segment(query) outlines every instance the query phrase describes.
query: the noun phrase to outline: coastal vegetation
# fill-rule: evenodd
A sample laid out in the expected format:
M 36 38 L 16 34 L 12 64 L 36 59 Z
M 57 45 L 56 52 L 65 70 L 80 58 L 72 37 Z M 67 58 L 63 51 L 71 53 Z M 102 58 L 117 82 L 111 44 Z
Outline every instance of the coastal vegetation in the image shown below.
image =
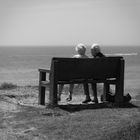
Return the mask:
M 0 90 L 0 116 L 1 114 L 0 123 L 0 131 L 1 139 L 7 138 L 8 139 L 18 140 L 16 139 L 25 140 L 25 139 L 30 140 L 34 139 L 41 140 L 47 140 L 45 139 L 54 140 L 82 140 L 86 139 L 91 140 L 140 140 L 140 104 L 139 100 L 134 99 L 129 103 L 122 106 L 117 106 L 113 104 L 109 103 L 103 104 L 92 104 L 94 103 L 86 104 L 77 104 L 76 100 L 78 101 L 83 93 L 82 85 L 75 86 L 75 90 L 76 94 L 73 94 L 74 98 L 72 102 L 59 103 L 59 106 L 52 109 L 45 106 L 38 106 L 38 87 L 29 85 L 25 86 L 20 86 L 10 83 L 4 83 L 5 86 Z M 67 96 L 67 85 L 64 90 L 64 96 L 63 94 L 64 101 Z M 102 85 L 99 85 L 99 95 L 102 93 L 101 89 Z M 48 98 L 48 91 L 46 91 L 46 98 Z M 10 86 L 15 88 L 9 88 Z
M 0 85 L 0 90 L 12 89 L 17 88 L 17 85 L 12 83 L 4 82 Z

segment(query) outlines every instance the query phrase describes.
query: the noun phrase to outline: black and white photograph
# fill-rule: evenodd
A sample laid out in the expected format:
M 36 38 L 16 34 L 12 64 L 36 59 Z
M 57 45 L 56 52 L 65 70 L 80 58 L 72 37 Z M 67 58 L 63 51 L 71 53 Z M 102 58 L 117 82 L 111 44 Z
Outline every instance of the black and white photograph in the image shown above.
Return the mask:
M 0 140 L 140 140 L 140 0 L 0 0 Z

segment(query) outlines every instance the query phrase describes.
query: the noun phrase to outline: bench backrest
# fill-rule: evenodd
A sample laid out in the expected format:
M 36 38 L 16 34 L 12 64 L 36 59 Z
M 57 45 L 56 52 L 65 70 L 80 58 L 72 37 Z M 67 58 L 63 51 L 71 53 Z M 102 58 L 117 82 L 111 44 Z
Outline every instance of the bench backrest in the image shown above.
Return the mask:
M 123 68 L 124 70 L 124 59 L 121 57 L 113 57 L 95 58 L 83 58 L 62 58 L 54 57 L 53 59 L 52 57 L 51 69 L 52 73 L 51 74 L 55 79 L 55 81 L 68 81 L 74 79 L 87 79 L 91 78 L 96 79 L 117 78 L 119 78 L 121 73 L 121 69 Z M 123 61 L 123 66 L 122 64 Z

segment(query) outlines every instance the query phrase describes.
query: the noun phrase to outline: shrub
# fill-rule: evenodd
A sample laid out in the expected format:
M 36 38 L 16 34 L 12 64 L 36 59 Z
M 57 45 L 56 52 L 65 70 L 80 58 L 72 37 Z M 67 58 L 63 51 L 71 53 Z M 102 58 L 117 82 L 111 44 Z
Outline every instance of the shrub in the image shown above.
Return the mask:
M 17 88 L 17 85 L 16 84 L 4 82 L 4 83 L 1 84 L 0 87 L 1 90 L 12 89 Z

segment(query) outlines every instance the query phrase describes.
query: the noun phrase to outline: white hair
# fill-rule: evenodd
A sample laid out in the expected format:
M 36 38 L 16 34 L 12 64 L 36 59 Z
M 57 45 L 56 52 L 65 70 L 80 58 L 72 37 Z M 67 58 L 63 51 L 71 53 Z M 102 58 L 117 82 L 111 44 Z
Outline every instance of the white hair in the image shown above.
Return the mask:
M 86 50 L 86 46 L 84 44 L 80 43 L 76 46 L 75 50 L 80 54 L 84 54 Z
M 97 52 L 101 52 L 100 46 L 97 44 L 92 44 L 91 49 L 91 50 L 95 50 Z

